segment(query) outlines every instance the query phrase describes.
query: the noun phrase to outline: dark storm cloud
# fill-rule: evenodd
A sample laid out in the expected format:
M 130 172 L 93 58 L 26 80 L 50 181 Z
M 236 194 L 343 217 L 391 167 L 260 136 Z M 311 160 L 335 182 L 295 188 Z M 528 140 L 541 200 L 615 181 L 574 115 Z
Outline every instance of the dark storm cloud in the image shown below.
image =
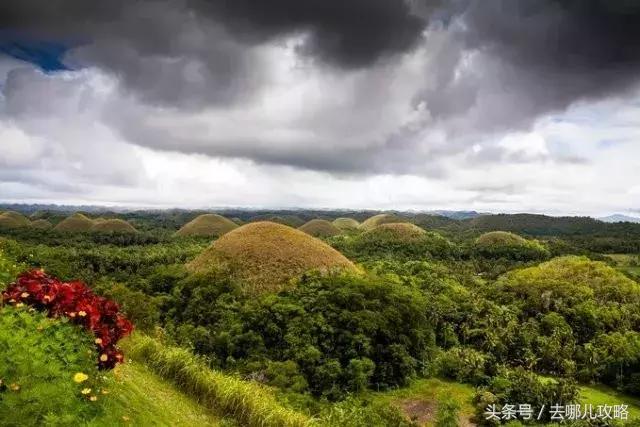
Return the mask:
M 640 80 L 640 3 L 629 0 L 296 0 L 124 0 L 95 1 L 79 0 L 23 0 L 0 2 L 0 39 L 29 36 L 56 43 L 70 49 L 63 62 L 72 69 L 92 65 L 117 76 L 124 88 L 122 94 L 146 106 L 172 109 L 180 113 L 233 108 L 239 103 L 250 105 L 273 81 L 264 46 L 290 35 L 300 35 L 299 55 L 313 59 L 311 67 L 337 79 L 360 79 L 356 97 L 348 84 L 336 88 L 335 97 L 349 108 L 318 108 L 306 127 L 298 118 L 284 117 L 274 120 L 286 131 L 297 126 L 309 131 L 297 141 L 264 140 L 265 129 L 227 139 L 225 134 L 209 141 L 192 129 L 173 132 L 169 125 L 160 132 L 122 111 L 122 106 L 114 102 L 109 122 L 126 140 L 147 147 L 227 157 L 244 157 L 258 162 L 290 165 L 301 168 L 337 172 L 425 172 L 448 155 L 458 154 L 489 134 L 525 129 L 539 117 L 564 110 L 576 102 L 624 94 Z M 400 73 L 402 55 L 421 47 L 431 49 L 434 34 L 444 39 L 424 70 L 424 80 L 403 81 L 413 96 L 391 101 L 394 73 Z M 419 129 L 404 130 L 402 120 L 377 126 L 402 104 L 421 106 L 429 113 Z M 446 136 L 427 143 L 421 131 L 432 129 Z M 15 108 L 23 105 L 11 96 L 9 84 L 6 93 Z M 362 75 L 374 75 L 385 69 L 381 79 L 366 79 Z M 367 128 L 380 129 L 380 135 L 370 136 Z M 344 139 L 357 143 L 334 144 Z M 428 27 L 427 39 L 421 36 Z
M 80 0 L 23 1 L 0 4 L 0 28 L 57 39 L 77 48 L 66 58 L 69 66 L 95 65 L 114 72 L 147 102 L 158 102 L 180 107 L 199 107 L 209 104 L 222 104 L 248 98 L 264 84 L 267 77 L 260 56 L 253 48 L 283 36 L 298 34 L 303 38 L 298 52 L 322 61 L 346 69 L 365 67 L 384 57 L 409 50 L 416 44 L 427 22 L 413 13 L 413 8 L 401 0 L 348 0 L 332 1 L 314 0 L 304 1 L 282 0 L 159 0 L 91 2 Z
M 624 0 L 476 0 L 466 2 L 467 7 L 459 16 L 457 25 L 451 27 L 451 49 L 440 55 L 441 60 L 436 71 L 440 77 L 439 84 L 424 91 L 418 99 L 426 102 L 433 116 L 443 120 L 462 115 L 472 116 L 461 131 L 495 131 L 524 128 L 541 115 L 564 110 L 574 102 L 618 95 L 636 85 L 640 79 L 640 2 Z M 473 62 L 472 69 L 455 74 L 465 55 Z
M 382 56 L 408 50 L 416 43 L 427 23 L 413 12 L 411 6 L 403 0 L 344 0 L 338 1 L 316 0 L 273 0 L 269 1 L 257 0 L 202 0 L 194 4 L 203 5 L 203 9 L 222 20 L 233 33 L 254 43 L 271 37 L 296 31 L 308 33 L 309 37 L 304 44 L 301 51 L 324 59 L 331 63 L 347 67 L 360 67 L 369 65 Z

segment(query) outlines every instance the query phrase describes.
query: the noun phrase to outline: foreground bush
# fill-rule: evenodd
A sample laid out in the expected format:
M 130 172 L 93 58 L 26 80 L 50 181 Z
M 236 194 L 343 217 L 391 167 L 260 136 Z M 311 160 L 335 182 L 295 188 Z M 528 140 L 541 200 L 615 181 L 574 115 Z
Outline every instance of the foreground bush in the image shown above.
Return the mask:
M 93 336 L 65 319 L 49 319 L 42 313 L 33 312 L 25 306 L 20 307 L 0 306 L 0 424 L 4 426 L 78 425 L 99 413 L 101 401 L 100 378 L 96 365 L 97 353 L 94 349 Z
M 201 404 L 219 410 L 222 414 L 235 418 L 242 426 L 260 426 L 289 427 L 310 425 L 311 420 L 304 416 L 280 405 L 269 391 L 258 385 L 247 382 L 210 370 L 206 364 L 183 349 L 167 347 L 148 337 L 137 337 L 132 344 L 129 349 L 132 358 L 143 362 L 159 375 L 174 382 L 180 389 L 197 399 Z
M 47 275 L 41 270 L 33 270 L 20 275 L 17 280 L 1 293 L 2 302 L 18 306 L 27 305 L 39 311 L 47 312 L 51 317 L 65 317 L 95 334 L 95 345 L 99 351 L 98 364 L 100 368 L 110 369 L 123 360 L 122 354 L 116 345 L 119 340 L 130 333 L 133 328 L 132 324 L 123 316 L 119 312 L 117 304 L 105 298 L 97 296 L 82 282 L 76 282 L 66 283 Z
M 551 405 L 563 405 L 574 404 L 578 401 L 579 390 L 575 381 L 564 379 L 558 380 L 540 377 L 534 373 L 518 368 L 513 370 L 505 370 L 493 378 L 487 387 L 480 388 L 474 399 L 477 405 L 477 420 L 482 423 L 489 423 L 483 414 L 489 405 L 494 405 L 499 410 L 504 404 L 518 404 L 523 403 L 530 404 L 535 411 L 543 407 L 547 408 Z M 542 413 L 542 420 L 549 422 L 549 411 Z

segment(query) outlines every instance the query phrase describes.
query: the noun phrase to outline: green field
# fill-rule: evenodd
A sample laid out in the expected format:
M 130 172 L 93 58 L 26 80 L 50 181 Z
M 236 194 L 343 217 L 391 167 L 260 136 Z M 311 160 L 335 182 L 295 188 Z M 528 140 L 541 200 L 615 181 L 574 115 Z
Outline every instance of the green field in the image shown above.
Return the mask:
M 134 361 L 130 361 L 114 369 L 107 396 L 100 396 L 108 399 L 105 405 L 105 414 L 90 424 L 94 426 L 138 426 L 145 425 L 185 427 L 194 426 L 231 426 L 236 424 L 229 421 L 224 421 L 209 409 L 202 406 L 194 400 L 176 389 L 172 384 L 153 373 L 142 364 Z

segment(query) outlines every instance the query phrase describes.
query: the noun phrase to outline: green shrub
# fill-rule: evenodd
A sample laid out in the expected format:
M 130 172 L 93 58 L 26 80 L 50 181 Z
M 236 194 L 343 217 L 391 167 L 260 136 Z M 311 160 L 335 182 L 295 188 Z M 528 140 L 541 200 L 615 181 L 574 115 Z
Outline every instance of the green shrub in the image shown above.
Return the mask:
M 487 387 L 479 389 L 474 400 L 478 403 L 488 401 L 500 408 L 506 404 L 516 405 L 521 404 L 529 404 L 539 410 L 543 407 L 547 408 L 551 405 L 563 405 L 572 404 L 578 402 L 579 388 L 574 381 L 566 379 L 555 379 L 543 378 L 534 373 L 521 368 L 510 370 L 505 370 L 493 378 Z M 478 406 L 478 419 L 485 420 L 483 413 L 486 407 Z M 545 411 L 543 419 L 548 421 L 549 412 Z
M 6 286 L 8 284 L 14 280 L 20 272 L 21 268 L 13 261 L 8 258 L 3 252 L 0 245 L 0 289 L 4 289 Z
M 172 328 L 177 341 L 182 340 L 185 334 L 193 338 L 192 348 L 214 358 L 225 369 L 236 369 L 251 375 L 256 361 L 295 362 L 313 394 L 333 399 L 343 398 L 346 392 L 354 392 L 369 386 L 384 388 L 404 385 L 413 376 L 422 371 L 430 359 L 434 343 L 434 336 L 428 316 L 428 302 L 417 289 L 374 277 L 340 275 L 306 274 L 295 287 L 275 295 L 265 295 L 258 299 L 243 299 L 226 276 L 192 277 L 184 280 L 175 293 L 173 316 L 176 326 Z
M 360 400 L 356 398 L 349 398 L 341 402 L 332 405 L 319 414 L 319 420 L 318 424 L 324 427 L 410 427 L 415 425 L 403 416 L 398 409 L 390 405 L 381 403 L 373 403 L 366 400 Z
M 0 307 L 0 419 L 3 426 L 80 425 L 96 416 L 100 411 L 102 395 L 96 402 L 88 400 L 92 395 L 97 397 L 101 384 L 95 361 L 97 357 L 92 337 L 82 329 L 69 323 L 63 319 L 49 319 L 43 314 L 27 310 L 26 308 Z M 88 376 L 87 380 L 80 383 L 74 382 L 74 377 L 78 372 Z M 82 389 L 91 389 L 86 395 L 82 393 Z
M 439 374 L 445 377 L 453 379 L 460 382 L 479 384 L 487 379 L 485 371 L 485 367 L 487 362 L 487 355 L 471 348 L 458 347 L 454 347 L 442 353 L 437 359 L 436 364 Z
M 435 427 L 458 427 L 459 423 L 458 412 L 460 410 L 460 406 L 457 401 L 450 396 L 446 396 L 439 399 L 435 423 Z

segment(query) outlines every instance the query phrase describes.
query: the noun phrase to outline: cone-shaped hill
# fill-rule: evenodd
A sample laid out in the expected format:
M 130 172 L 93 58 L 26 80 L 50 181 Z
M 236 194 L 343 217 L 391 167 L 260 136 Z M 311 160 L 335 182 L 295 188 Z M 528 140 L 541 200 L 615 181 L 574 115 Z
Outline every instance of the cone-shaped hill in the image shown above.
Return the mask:
M 370 230 L 378 226 L 383 224 L 394 223 L 404 223 L 409 222 L 403 218 L 396 215 L 390 214 L 379 214 L 365 220 L 360 226 L 361 229 L 365 231 Z
M 438 233 L 425 230 L 411 223 L 387 223 L 374 228 L 356 236 L 351 243 L 351 247 L 356 251 L 356 257 L 378 256 L 403 257 L 418 259 L 427 256 L 438 258 L 447 258 L 453 256 L 457 250 L 454 244 Z
M 492 231 L 494 232 L 489 232 L 482 235 L 476 240 L 476 244 L 482 246 L 500 245 L 515 246 L 521 246 L 526 245 L 527 241 L 522 237 L 516 234 L 510 232 L 500 231 Z
M 90 231 L 96 232 L 109 233 L 136 233 L 137 231 L 130 223 L 121 219 L 105 219 L 100 221 L 96 221 Z
M 94 223 L 91 219 L 80 213 L 76 213 L 66 218 L 56 225 L 54 228 L 55 231 L 64 232 L 87 232 L 92 230 Z
M 312 236 L 322 238 L 327 237 L 331 237 L 340 234 L 341 230 L 328 221 L 320 219 L 313 219 L 302 226 L 298 229 Z
M 43 230 L 48 230 L 52 228 L 53 226 L 48 220 L 42 219 L 37 219 L 31 223 L 31 227 L 36 229 Z
M 184 225 L 181 229 L 176 232 L 176 236 L 194 236 L 217 237 L 221 236 L 230 231 L 238 227 L 238 225 L 225 217 L 215 214 L 205 214 L 197 217 L 188 223 Z
M 331 271 L 336 270 L 357 271 L 356 267 L 343 255 L 323 242 L 301 231 L 280 224 L 268 222 L 255 222 L 240 227 L 226 234 L 216 241 L 198 257 L 187 266 L 190 270 L 197 273 L 220 269 L 226 269 L 243 284 L 247 293 L 255 295 L 267 292 L 276 292 L 287 286 L 291 280 L 310 270 Z
M 387 223 L 378 226 L 364 233 L 362 237 L 366 240 L 385 242 L 409 243 L 418 241 L 424 237 L 427 232 L 423 229 L 411 223 Z
M 0 214 L 0 228 L 11 229 L 22 228 L 30 226 L 30 220 L 19 212 L 8 211 Z
M 338 218 L 334 220 L 332 224 L 336 227 L 342 231 L 354 231 L 358 229 L 360 225 L 360 224 L 357 220 L 350 218 Z
M 535 240 L 528 240 L 514 233 L 502 231 L 493 231 L 482 235 L 475 241 L 475 248 L 478 254 L 490 258 L 508 258 L 516 260 L 529 260 L 546 258 L 550 256 L 548 249 L 542 244 Z
M 303 225 L 305 221 L 299 217 L 295 215 L 270 215 L 267 214 L 255 216 L 250 219 L 250 222 L 260 222 L 265 221 L 272 222 L 292 227 L 297 228 Z

